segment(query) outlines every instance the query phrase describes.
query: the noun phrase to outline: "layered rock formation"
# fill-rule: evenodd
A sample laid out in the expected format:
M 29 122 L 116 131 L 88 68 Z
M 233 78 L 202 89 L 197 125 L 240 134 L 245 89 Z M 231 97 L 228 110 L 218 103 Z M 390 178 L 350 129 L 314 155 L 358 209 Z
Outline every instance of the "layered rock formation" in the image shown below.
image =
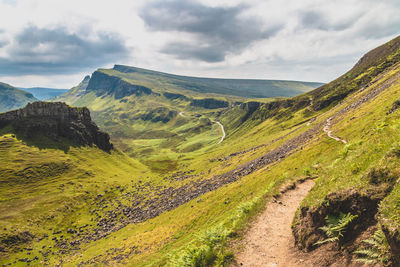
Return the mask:
M 55 141 L 60 141 L 62 137 L 69 140 L 76 145 L 95 145 L 105 151 L 109 151 L 114 147 L 110 142 L 110 138 L 108 134 L 100 130 L 97 126 L 91 119 L 89 110 L 86 108 L 73 108 L 62 102 L 38 102 L 30 103 L 24 108 L 0 114 L 0 129 L 10 124 L 16 133 L 21 135 L 25 138 L 32 138 L 38 135 L 43 135 Z

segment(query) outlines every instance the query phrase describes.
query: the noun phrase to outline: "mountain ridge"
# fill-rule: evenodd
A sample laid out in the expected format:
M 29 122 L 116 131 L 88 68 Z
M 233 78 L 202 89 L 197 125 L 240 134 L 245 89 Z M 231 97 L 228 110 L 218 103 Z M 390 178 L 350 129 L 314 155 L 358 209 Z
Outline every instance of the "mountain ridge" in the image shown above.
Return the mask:
M 162 76 L 169 80 L 170 83 L 184 89 L 187 85 L 189 91 L 197 92 L 233 95 L 243 97 L 254 97 L 259 98 L 292 96 L 323 85 L 323 83 L 313 82 L 308 82 L 285 80 L 246 79 L 213 78 L 201 77 L 184 76 L 134 67 L 123 65 L 114 65 L 113 70 L 127 74 L 131 74 L 129 73 L 148 75 L 149 77 L 156 76 Z M 242 91 L 239 91 L 241 87 L 246 88 Z M 191 81 L 194 85 L 189 85 Z

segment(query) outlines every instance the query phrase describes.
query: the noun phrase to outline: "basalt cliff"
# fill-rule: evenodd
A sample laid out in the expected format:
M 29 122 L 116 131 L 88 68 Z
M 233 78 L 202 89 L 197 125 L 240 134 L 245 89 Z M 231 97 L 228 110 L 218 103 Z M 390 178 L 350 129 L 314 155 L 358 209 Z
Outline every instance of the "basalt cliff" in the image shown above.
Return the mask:
M 97 126 L 91 119 L 90 113 L 87 108 L 73 108 L 62 102 L 41 102 L 28 103 L 24 108 L 0 114 L 0 129 L 10 125 L 16 133 L 25 138 L 33 138 L 39 135 L 43 135 L 55 141 L 59 141 L 64 138 L 69 140 L 75 145 L 83 146 L 86 145 L 91 146 L 95 145 L 105 151 L 109 151 L 114 148 L 110 142 L 110 138 L 108 134 L 100 130 Z

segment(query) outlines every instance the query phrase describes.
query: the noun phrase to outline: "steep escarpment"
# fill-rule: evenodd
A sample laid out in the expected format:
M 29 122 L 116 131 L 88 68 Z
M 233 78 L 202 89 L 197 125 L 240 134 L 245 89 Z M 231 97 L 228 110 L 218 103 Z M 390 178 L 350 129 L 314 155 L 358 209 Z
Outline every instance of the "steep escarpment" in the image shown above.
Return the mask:
M 0 114 L 0 129 L 10 125 L 16 133 L 25 138 L 31 139 L 37 136 L 43 135 L 55 141 L 59 141 L 61 138 L 65 138 L 77 145 L 95 145 L 101 149 L 109 152 L 114 146 L 109 142 L 110 138 L 108 134 L 101 131 L 91 119 L 89 110 L 86 108 L 74 108 L 70 107 L 64 103 L 58 102 L 51 103 L 49 102 L 35 102 L 28 105 L 24 108 Z
M 133 95 L 139 96 L 142 95 L 148 95 L 152 94 L 152 90 L 150 88 L 143 86 L 130 83 L 119 77 L 108 75 L 100 71 L 93 72 L 93 74 L 86 89 L 88 91 L 93 91 L 99 95 L 103 94 L 114 95 L 115 99 L 120 99 L 126 96 Z

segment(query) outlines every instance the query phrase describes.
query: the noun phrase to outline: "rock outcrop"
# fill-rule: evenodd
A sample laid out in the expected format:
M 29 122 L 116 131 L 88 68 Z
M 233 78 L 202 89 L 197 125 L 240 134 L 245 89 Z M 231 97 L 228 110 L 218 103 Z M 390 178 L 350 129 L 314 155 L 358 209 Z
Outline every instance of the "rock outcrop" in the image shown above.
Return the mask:
M 149 95 L 153 93 L 151 89 L 144 86 L 132 84 L 118 77 L 109 75 L 100 71 L 95 71 L 92 76 L 86 89 L 86 91 L 93 91 L 97 93 L 95 94 L 101 95 L 103 94 L 114 95 L 115 99 L 120 99 L 126 96 L 133 95 L 139 96 L 142 95 Z
M 15 132 L 25 138 L 33 138 L 39 135 L 43 135 L 55 141 L 59 141 L 63 138 L 70 140 L 74 145 L 95 145 L 101 149 L 108 152 L 114 147 L 110 142 L 110 138 L 108 134 L 100 130 L 97 126 L 91 119 L 89 110 L 86 108 L 73 108 L 62 102 L 39 102 L 30 103 L 24 108 L 0 114 L 0 128 L 11 125 Z

